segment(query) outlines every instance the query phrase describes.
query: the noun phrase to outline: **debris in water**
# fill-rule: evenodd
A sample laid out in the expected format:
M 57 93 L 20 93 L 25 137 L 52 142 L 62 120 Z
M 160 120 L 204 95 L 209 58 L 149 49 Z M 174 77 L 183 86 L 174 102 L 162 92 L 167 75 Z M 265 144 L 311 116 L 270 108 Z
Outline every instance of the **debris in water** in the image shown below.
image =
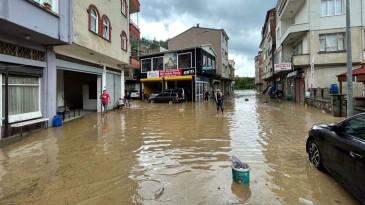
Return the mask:
M 248 97 L 247 99 L 246 97 L 245 101 L 249 101 Z
M 154 195 L 155 197 L 156 198 L 160 196 L 160 194 L 161 196 L 164 191 L 164 187 L 162 187 L 156 191 Z
M 245 169 L 249 168 L 247 164 L 242 162 L 237 157 L 233 155 L 230 160 L 231 160 L 232 164 L 233 167 L 237 169 L 241 169 L 239 168 Z
M 316 205 L 311 201 L 303 198 L 299 198 L 299 204 L 304 205 Z

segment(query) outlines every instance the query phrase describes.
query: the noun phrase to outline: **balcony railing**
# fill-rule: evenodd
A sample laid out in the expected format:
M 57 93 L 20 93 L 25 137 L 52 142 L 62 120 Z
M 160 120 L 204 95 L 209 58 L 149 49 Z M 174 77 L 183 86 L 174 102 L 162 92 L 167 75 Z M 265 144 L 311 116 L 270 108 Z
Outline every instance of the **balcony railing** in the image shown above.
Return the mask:
M 140 29 L 138 25 L 133 21 L 130 19 L 130 24 L 132 24 L 139 32 L 140 30 Z
M 293 58 L 293 66 L 300 66 L 309 65 L 310 63 L 310 61 L 309 54 L 301 54 L 299 55 L 294 55 Z
M 296 33 L 309 31 L 309 23 L 306 23 L 302 24 L 293 24 L 287 27 L 283 34 L 280 38 L 278 44 L 278 45 L 290 43 L 286 41 L 293 41 L 293 42 L 297 40 L 296 38 L 297 38 L 301 35 L 293 36 L 293 37 L 288 39 L 288 37 L 292 34 Z

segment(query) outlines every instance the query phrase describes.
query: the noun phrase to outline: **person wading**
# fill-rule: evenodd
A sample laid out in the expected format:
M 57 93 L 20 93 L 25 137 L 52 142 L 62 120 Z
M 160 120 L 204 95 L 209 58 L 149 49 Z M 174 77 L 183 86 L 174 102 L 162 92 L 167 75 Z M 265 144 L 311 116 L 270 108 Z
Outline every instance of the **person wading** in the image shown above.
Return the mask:
M 111 102 L 110 95 L 105 91 L 107 90 L 103 90 L 103 92 L 100 96 L 100 98 L 102 102 L 103 107 L 102 114 L 106 114 L 107 110 L 108 104 L 109 103 Z
M 222 113 L 222 115 L 224 110 L 223 103 L 223 99 L 224 99 L 223 95 L 218 88 L 215 94 L 215 98 L 217 109 L 217 113 L 218 115 L 220 109 Z

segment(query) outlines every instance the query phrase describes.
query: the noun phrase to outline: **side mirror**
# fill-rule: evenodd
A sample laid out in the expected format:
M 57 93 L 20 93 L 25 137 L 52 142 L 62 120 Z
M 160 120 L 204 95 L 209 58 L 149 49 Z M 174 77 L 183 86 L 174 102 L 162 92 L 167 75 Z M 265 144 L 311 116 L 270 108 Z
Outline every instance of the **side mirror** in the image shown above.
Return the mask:
M 340 130 L 338 124 L 336 123 L 332 123 L 328 125 L 328 128 L 330 131 L 337 132 Z

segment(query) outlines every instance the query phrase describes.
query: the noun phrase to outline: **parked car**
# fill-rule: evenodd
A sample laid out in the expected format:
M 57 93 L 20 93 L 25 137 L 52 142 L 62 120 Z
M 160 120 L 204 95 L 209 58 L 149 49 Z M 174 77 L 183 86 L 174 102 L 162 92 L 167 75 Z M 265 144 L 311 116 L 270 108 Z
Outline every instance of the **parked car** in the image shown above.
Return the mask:
M 176 92 L 181 94 L 181 96 L 182 100 L 185 100 L 186 96 L 185 97 L 185 92 L 184 88 L 173 88 L 169 89 L 165 89 L 164 92 Z
M 140 94 L 139 91 L 135 90 L 132 90 L 130 96 L 131 94 L 131 98 L 133 99 L 138 98 L 140 98 Z
M 155 98 L 151 100 L 151 103 L 175 103 L 182 102 L 181 94 L 180 94 L 176 92 L 165 92 L 158 94 Z
M 157 95 L 161 93 L 161 91 L 153 91 L 148 98 L 149 102 L 150 101 L 156 97 Z
M 306 143 L 306 150 L 308 154 L 310 162 L 318 169 L 327 171 L 347 189 L 364 204 L 365 204 L 365 154 L 365 113 L 360 113 L 337 123 L 332 123 L 328 125 L 320 124 L 314 125 L 309 131 L 309 136 Z

